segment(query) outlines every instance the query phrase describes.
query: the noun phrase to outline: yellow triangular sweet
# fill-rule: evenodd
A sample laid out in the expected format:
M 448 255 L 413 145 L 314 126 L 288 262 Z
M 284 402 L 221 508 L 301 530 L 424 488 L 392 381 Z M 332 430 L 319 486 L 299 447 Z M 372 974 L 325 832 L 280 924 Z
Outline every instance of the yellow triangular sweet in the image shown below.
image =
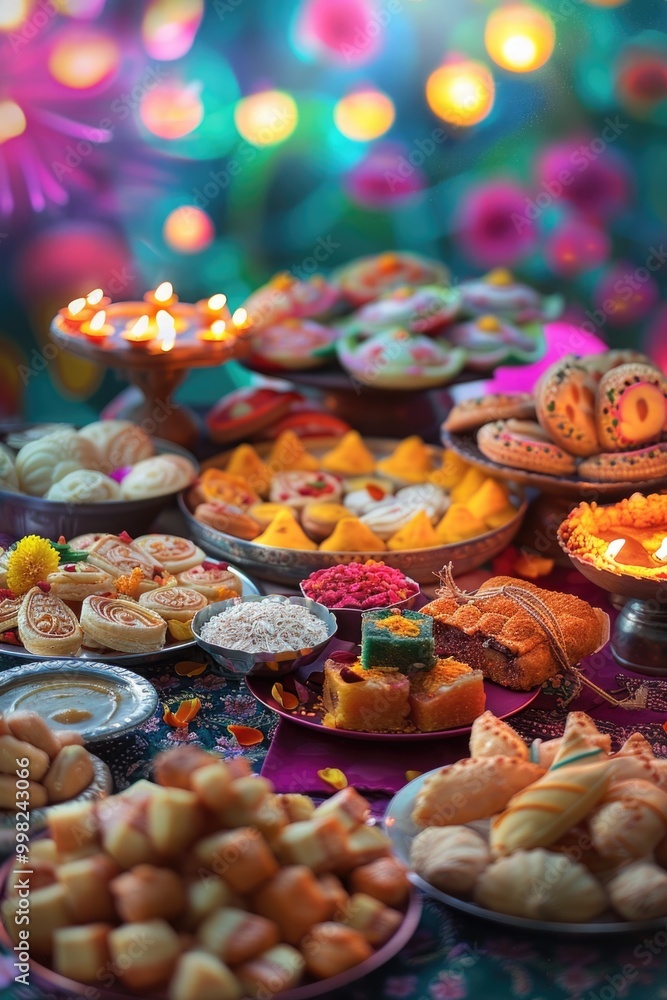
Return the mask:
M 271 479 L 271 473 L 267 466 L 262 460 L 252 445 L 246 444 L 241 444 L 233 450 L 226 468 L 228 473 L 242 477 L 247 480 L 252 489 L 260 496 L 265 496 L 268 491 Z
M 427 548 L 439 545 L 439 539 L 425 511 L 420 510 L 411 519 L 388 540 L 387 546 L 390 551 Z
M 509 500 L 508 492 L 504 486 L 496 480 L 489 476 L 468 501 L 467 506 L 470 513 L 484 521 L 495 514 L 507 507 Z
M 407 438 L 398 445 L 392 454 L 377 463 L 377 468 L 384 473 L 400 480 L 411 483 L 417 483 L 424 482 L 433 469 L 432 453 L 419 436 L 414 435 Z
M 450 544 L 467 540 L 485 533 L 487 529 L 484 522 L 470 513 L 465 504 L 454 502 L 450 506 L 436 527 L 435 531 L 439 544 Z
M 278 512 L 263 533 L 254 539 L 252 543 L 272 547 L 307 550 L 313 550 L 317 548 L 316 544 L 307 537 L 290 510 L 285 510 Z
M 372 473 L 375 469 L 375 458 L 364 443 L 358 431 L 350 431 L 345 434 L 334 448 L 324 454 L 320 463 L 322 469 L 335 474 L 344 475 L 360 475 Z
M 329 537 L 321 543 L 320 550 L 329 551 L 352 552 L 378 552 L 387 550 L 384 541 L 374 534 L 370 528 L 355 517 L 348 517 L 340 520 Z
M 466 502 L 476 493 L 483 484 L 487 477 L 483 472 L 475 467 L 470 467 L 465 473 L 463 477 L 451 490 L 452 499 L 457 502 Z
M 459 482 L 461 481 L 470 467 L 467 462 L 451 449 L 447 449 L 444 453 L 441 468 L 434 471 L 427 477 L 429 482 L 442 488 L 449 491 Z
M 308 453 L 299 437 L 290 429 L 280 434 L 272 448 L 268 460 L 269 469 L 274 474 L 287 471 L 317 471 L 320 467 L 318 460 Z
M 517 514 L 517 510 L 513 505 L 509 504 L 501 510 L 485 518 L 485 523 L 489 529 L 497 529 L 510 521 Z

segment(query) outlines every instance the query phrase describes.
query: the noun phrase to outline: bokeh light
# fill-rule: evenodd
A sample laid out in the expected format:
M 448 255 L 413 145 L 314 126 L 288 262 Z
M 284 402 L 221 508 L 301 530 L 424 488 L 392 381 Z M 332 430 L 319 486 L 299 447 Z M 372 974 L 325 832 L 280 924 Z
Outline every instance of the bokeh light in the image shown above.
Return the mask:
M 357 141 L 368 141 L 379 137 L 388 131 L 395 119 L 395 110 L 392 100 L 384 93 L 371 89 L 363 89 L 349 94 L 338 101 L 334 109 L 334 121 L 340 132 L 348 138 Z
M 532 215 L 528 210 L 530 201 L 527 192 L 512 181 L 498 180 L 471 187 L 460 200 L 456 218 L 457 239 L 465 255 L 479 266 L 488 267 L 511 264 L 525 256 L 532 248 L 536 239 L 536 230 Z
M 545 64 L 553 52 L 555 41 L 555 30 L 553 22 L 546 12 L 535 6 L 524 4 L 512 4 L 501 7 L 490 14 L 486 24 L 484 39 L 487 51 L 492 59 L 503 68 L 517 73 L 533 71 Z
M 667 43 L 660 45 L 632 45 L 627 47 L 621 55 L 617 68 L 615 84 L 617 94 L 621 103 L 633 113 L 642 116 L 650 113 L 657 107 L 664 104 L 667 98 Z
M 449 123 L 467 127 L 480 122 L 488 116 L 494 104 L 495 88 L 492 74 L 484 64 L 470 60 L 458 60 L 441 66 L 430 75 L 426 84 L 426 98 L 431 109 L 441 118 Z
M 306 55 L 326 61 L 341 64 L 347 68 L 368 62 L 378 54 L 384 41 L 385 29 L 382 14 L 377 8 L 375 0 L 302 0 L 295 27 L 295 43 L 298 50 Z
M 584 2 L 593 7 L 610 8 L 622 6 L 629 1 L 627 0 L 584 0 Z
M 349 195 L 356 203 L 370 209 L 381 209 L 389 207 L 422 190 L 427 184 L 427 178 L 420 167 L 427 155 L 419 149 L 412 149 L 404 143 L 382 142 L 371 147 L 366 156 L 348 172 L 346 179 L 346 188 Z
M 31 5 L 31 0 L 4 0 L 0 5 L 0 30 L 6 31 L 10 31 L 20 26 L 27 16 Z
M 607 260 L 611 247 L 610 239 L 602 228 L 578 219 L 567 220 L 567 221 L 550 235 L 545 246 L 545 257 L 552 270 L 561 275 L 570 276 L 593 269 Z
M 594 301 L 597 313 L 601 313 L 600 324 L 608 323 L 613 326 L 623 326 L 640 320 L 650 312 L 660 298 L 660 292 L 652 273 L 660 266 L 655 257 L 649 256 L 646 266 L 638 266 L 626 261 L 618 261 L 606 272 L 597 285 L 594 292 Z
M 171 249 L 184 254 L 195 254 L 201 252 L 211 245 L 215 236 L 215 227 L 209 215 L 203 210 L 191 205 L 185 205 L 174 209 L 166 218 L 163 227 L 163 237 L 165 242 Z
M 22 109 L 17 103 L 12 100 L 5 100 L 0 103 L 0 144 L 20 135 L 25 131 L 27 123 L 25 115 Z
M 202 123 L 204 111 L 201 95 L 201 85 L 196 81 L 189 84 L 174 82 L 164 83 L 144 96 L 139 109 L 140 118 L 147 129 L 156 136 L 166 139 L 178 139 L 191 133 Z
M 105 0 L 59 0 L 58 6 L 59 12 L 65 15 L 80 19 L 94 19 L 100 14 L 105 4 Z
M 204 13 L 204 0 L 152 0 L 145 11 L 142 24 L 142 35 L 144 47 L 151 57 L 161 60 L 173 60 L 183 57 L 191 48 Z
M 240 99 L 234 110 L 234 120 L 237 128 L 242 137 L 255 146 L 266 146 L 281 143 L 289 137 L 296 127 L 298 120 L 298 112 L 296 102 L 289 94 L 278 90 L 266 90 Z
M 75 89 L 85 89 L 96 86 L 117 70 L 121 56 L 117 42 L 110 35 L 90 31 L 82 32 L 77 30 L 58 39 L 52 49 L 48 62 L 49 71 L 54 79 L 65 86 Z

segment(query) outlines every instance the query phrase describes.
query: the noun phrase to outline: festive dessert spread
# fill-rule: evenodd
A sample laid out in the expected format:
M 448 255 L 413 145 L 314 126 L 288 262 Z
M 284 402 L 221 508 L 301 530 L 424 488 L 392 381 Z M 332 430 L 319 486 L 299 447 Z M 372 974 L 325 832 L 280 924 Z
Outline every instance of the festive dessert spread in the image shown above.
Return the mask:
M 67 504 L 102 503 L 137 500 L 175 493 L 187 487 L 195 478 L 196 470 L 191 461 L 183 456 L 169 453 L 157 455 L 151 438 L 138 426 L 126 420 L 102 420 L 91 423 L 78 431 L 66 426 L 50 425 L 34 428 L 31 436 L 9 436 L 17 452 L 8 447 L 2 449 L 0 461 L 0 488 Z
M 584 713 L 569 714 L 563 737 L 545 744 L 537 739 L 530 748 L 509 725 L 486 713 L 474 721 L 470 738 L 470 756 L 426 777 L 416 797 L 411 819 L 423 830 L 412 840 L 411 857 L 416 872 L 430 884 L 453 896 L 470 899 L 486 909 L 538 921 L 585 922 L 599 918 L 634 921 L 652 920 L 667 915 L 667 873 L 656 859 L 667 834 L 667 762 L 655 758 L 649 745 L 639 733 L 632 734 L 618 752 L 612 754 L 609 740 Z
M 581 358 L 571 354 L 552 364 L 541 376 L 534 389 L 534 415 L 524 395 L 488 398 L 487 405 L 478 408 L 469 402 L 454 407 L 444 424 L 444 429 L 452 434 L 475 432 L 479 450 L 489 460 L 510 468 L 601 483 L 638 482 L 667 476 L 667 441 L 663 440 L 667 427 L 667 378 L 653 361 L 635 352 L 609 351 L 604 354 Z
M 450 451 L 439 453 L 416 435 L 399 442 L 390 453 L 378 455 L 357 431 L 349 431 L 331 446 L 320 450 L 319 457 L 290 431 L 277 437 L 266 460 L 249 444 L 240 445 L 229 454 L 213 459 L 187 494 L 187 503 L 197 520 L 225 534 L 267 547 L 340 553 L 350 552 L 375 553 L 432 548 L 466 541 L 502 527 L 517 516 L 517 506 L 506 484 L 478 472 Z
M 353 563 L 340 565 L 315 571 L 303 581 L 301 588 L 304 595 L 331 609 L 349 608 L 365 611 L 375 608 L 386 607 L 402 602 L 419 592 L 419 585 L 407 577 L 400 571 L 386 565 L 381 561 L 368 560 L 364 563 Z
M 201 636 L 207 642 L 227 648 L 251 653 L 258 652 L 282 653 L 312 648 L 325 641 L 330 636 L 326 623 L 302 605 L 268 600 L 246 603 L 238 602 L 210 618 L 201 628 Z
M 99 970 L 113 965 L 124 990 L 187 1000 L 268 996 L 314 980 L 325 980 L 366 960 L 399 929 L 411 889 L 403 868 L 390 857 L 389 841 L 377 826 L 367 825 L 371 807 L 353 788 L 346 788 L 318 807 L 306 795 L 276 795 L 270 782 L 253 776 L 243 758 L 228 762 L 188 745 L 159 754 L 154 763 L 156 784 L 144 780 L 106 801 L 103 813 L 90 802 L 64 804 L 50 813 L 49 837 L 31 851 L 31 860 L 41 857 L 40 876 L 31 886 L 31 951 L 36 959 L 78 983 L 96 984 Z M 4 923 L 17 942 L 19 894 L 10 893 L 2 904 Z M 150 946 L 140 950 L 131 943 L 148 939 Z M 136 957 L 127 963 L 128 947 Z
M 616 504 L 605 506 L 584 502 L 572 510 L 559 529 L 559 539 L 565 551 L 576 558 L 616 574 L 655 580 L 667 579 L 667 495 L 635 493 Z
M 145 535 L 133 541 L 125 532 L 121 537 L 109 534 L 82 536 L 69 544 L 62 538 L 58 544 L 34 535 L 23 538 L 0 555 L 0 621 L 1 642 L 23 647 L 38 656 L 75 656 L 86 650 L 138 653 L 160 650 L 172 639 L 179 641 L 192 637 L 189 624 L 196 613 L 210 603 L 241 594 L 242 583 L 226 564 L 207 560 L 204 552 L 188 539 L 166 534 Z
M 420 613 L 432 617 L 436 653 L 441 656 L 453 656 L 482 671 L 485 676 L 503 686 L 516 690 L 529 690 L 557 673 L 571 671 L 586 656 L 600 649 L 609 638 L 609 616 L 573 595 L 544 590 L 527 581 L 506 577 L 494 577 L 487 581 L 474 593 L 466 593 L 457 587 L 449 569 L 442 576 L 443 585 L 436 600 L 423 607 Z

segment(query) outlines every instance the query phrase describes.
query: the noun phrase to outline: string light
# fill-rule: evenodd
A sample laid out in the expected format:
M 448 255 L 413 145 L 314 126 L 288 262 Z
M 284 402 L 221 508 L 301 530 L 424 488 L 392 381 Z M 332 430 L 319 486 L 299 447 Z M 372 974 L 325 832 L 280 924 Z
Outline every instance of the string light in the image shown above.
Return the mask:
M 428 104 L 437 115 L 449 123 L 462 126 L 471 126 L 485 119 L 493 108 L 495 93 L 495 86 L 491 72 L 484 64 L 470 60 L 458 60 L 445 64 L 434 71 L 429 77 L 426 84 L 426 96 Z
M 533 71 L 545 64 L 553 52 L 555 41 L 555 30 L 553 22 L 547 13 L 537 6 L 520 3 L 500 8 L 491 13 L 486 24 L 484 37 L 486 48 L 491 58 L 502 68 L 519 73 Z

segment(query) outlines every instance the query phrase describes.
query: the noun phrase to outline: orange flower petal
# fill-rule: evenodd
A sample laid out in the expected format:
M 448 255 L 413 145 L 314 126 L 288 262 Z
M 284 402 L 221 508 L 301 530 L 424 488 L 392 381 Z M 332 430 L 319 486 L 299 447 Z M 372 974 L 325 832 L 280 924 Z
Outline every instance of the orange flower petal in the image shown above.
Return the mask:
M 338 790 L 343 789 L 348 786 L 348 781 L 346 776 L 340 769 L 334 768 L 327 768 L 317 771 L 317 774 L 320 779 Z
M 193 661 L 180 661 L 175 664 L 175 671 L 179 676 L 190 677 L 200 676 L 206 669 L 206 664 Z
M 299 699 L 293 694 L 287 691 L 285 691 L 283 685 L 279 683 L 275 683 L 271 690 L 272 697 L 283 707 L 288 710 L 292 710 L 298 707 L 299 703 Z
M 169 620 L 167 623 L 168 632 L 176 641 L 189 641 L 193 639 L 193 634 L 191 625 L 191 621 L 184 622 L 177 620 Z
M 405 775 L 406 781 L 409 782 L 415 779 L 420 776 L 423 772 L 416 770 L 406 770 Z
M 201 708 L 201 701 L 197 697 L 181 701 L 175 713 L 165 705 L 163 715 L 163 721 L 167 724 L 175 728 L 184 728 L 197 716 Z
M 240 746 L 245 747 L 252 746 L 261 743 L 264 739 L 264 734 L 258 729 L 241 725 L 228 725 L 227 729 L 234 737 Z

